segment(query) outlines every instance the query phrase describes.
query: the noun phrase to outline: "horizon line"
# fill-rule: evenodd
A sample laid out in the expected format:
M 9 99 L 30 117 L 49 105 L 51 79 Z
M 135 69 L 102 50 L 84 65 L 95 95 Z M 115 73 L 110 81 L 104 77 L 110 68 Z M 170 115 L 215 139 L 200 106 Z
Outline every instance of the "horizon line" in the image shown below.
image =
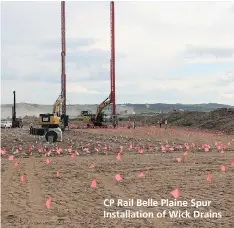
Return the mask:
M 137 104 L 142 104 L 147 105 L 158 104 L 175 105 L 199 105 L 210 104 L 225 105 L 230 106 L 234 106 L 234 103 L 233 105 L 229 104 L 217 103 L 213 102 L 205 103 L 164 103 L 160 102 L 156 103 L 131 103 L 128 102 L 124 103 L 120 103 L 115 105 L 120 105 Z M 50 104 L 34 103 L 20 102 L 16 102 L 16 104 L 21 104 L 38 105 L 46 105 L 50 106 L 51 105 L 53 106 L 54 104 Z M 76 103 L 78 104 L 67 104 L 67 106 L 78 105 L 98 105 L 101 103 L 90 103 L 82 104 Z M 6 104 L 1 103 L 1 105 L 11 105 L 14 103 L 4 103 Z

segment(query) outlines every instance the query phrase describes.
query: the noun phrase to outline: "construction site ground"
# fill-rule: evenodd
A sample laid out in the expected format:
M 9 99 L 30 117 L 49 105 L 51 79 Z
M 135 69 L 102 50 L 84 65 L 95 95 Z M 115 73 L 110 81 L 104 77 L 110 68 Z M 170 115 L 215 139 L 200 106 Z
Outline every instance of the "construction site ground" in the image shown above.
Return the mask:
M 71 130 L 66 132 L 64 136 L 64 142 L 59 142 L 55 145 L 49 145 L 41 138 L 29 135 L 28 128 L 18 129 L 2 129 L 1 136 L 2 143 L 1 176 L 1 198 L 2 208 L 1 212 L 2 228 L 16 227 L 21 228 L 77 228 L 81 227 L 120 228 L 179 228 L 183 227 L 200 228 L 229 228 L 234 227 L 234 198 L 233 194 L 234 180 L 234 135 L 226 135 L 221 132 L 204 131 L 182 127 L 175 127 L 169 126 L 167 130 L 154 126 L 146 126 L 133 129 L 122 128 L 114 129 L 99 129 Z M 150 199 L 159 200 L 164 199 L 175 200 L 171 192 L 178 187 L 181 196 L 176 200 L 190 201 L 192 199 L 203 201 L 211 201 L 210 207 L 201 207 L 197 209 L 193 207 L 168 207 L 164 206 L 152 207 L 138 207 L 134 206 L 120 207 L 114 206 L 110 207 L 104 206 L 104 199 L 124 199 L 145 200 Z M 191 214 L 195 210 L 202 212 L 222 212 L 222 218 L 169 218 L 168 214 L 163 218 L 157 218 L 157 212 L 179 210 L 183 211 L 187 209 Z M 154 218 L 104 218 L 104 211 L 112 212 L 126 210 L 148 212 L 154 212 Z M 96 188 L 91 188 L 91 182 L 96 179 Z M 114 178 L 119 173 L 123 180 L 118 181 Z M 207 181 L 209 171 L 212 176 L 212 182 Z M 51 196 L 50 208 L 47 208 L 46 203 Z M 141 171 L 144 175 L 139 178 Z M 45 145 L 49 148 L 44 151 Z M 22 176 L 26 179 L 22 182 Z M 208 147 L 208 152 L 204 150 Z M 89 166 L 93 163 L 93 168 Z M 225 167 L 225 172 L 221 167 Z

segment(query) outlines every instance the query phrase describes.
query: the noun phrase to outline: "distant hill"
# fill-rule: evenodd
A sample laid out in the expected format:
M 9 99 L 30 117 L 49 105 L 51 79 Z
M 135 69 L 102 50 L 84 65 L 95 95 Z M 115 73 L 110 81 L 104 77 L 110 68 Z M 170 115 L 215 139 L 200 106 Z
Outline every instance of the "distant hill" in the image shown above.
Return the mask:
M 150 104 L 131 104 L 128 103 L 124 104 L 117 104 L 117 112 L 122 115 L 135 114 L 141 114 L 160 113 L 158 112 L 166 113 L 175 110 L 184 109 L 182 110 L 197 111 L 208 112 L 220 108 L 234 108 L 234 106 L 227 105 L 214 103 L 202 104 L 166 104 L 162 103 Z M 17 117 L 32 116 L 37 116 L 41 113 L 50 113 L 52 110 L 52 105 L 31 104 L 25 103 L 17 103 L 16 105 Z M 79 115 L 82 110 L 87 110 L 91 111 L 95 113 L 97 106 L 97 104 L 93 104 L 83 105 L 75 104 L 77 105 L 67 105 L 67 112 L 69 116 L 75 117 Z M 11 117 L 12 113 L 12 104 L 2 104 L 1 107 L 1 114 L 2 118 Z M 109 106 L 105 112 L 110 112 L 110 108 Z
M 181 103 L 173 104 L 157 103 L 155 104 L 125 104 L 129 107 L 133 107 L 136 113 L 149 112 L 169 112 L 173 110 L 177 110 L 181 109 L 191 111 L 200 111 L 207 112 L 212 111 L 219 108 L 234 108 L 234 106 L 227 105 L 215 103 L 201 104 L 179 104 Z

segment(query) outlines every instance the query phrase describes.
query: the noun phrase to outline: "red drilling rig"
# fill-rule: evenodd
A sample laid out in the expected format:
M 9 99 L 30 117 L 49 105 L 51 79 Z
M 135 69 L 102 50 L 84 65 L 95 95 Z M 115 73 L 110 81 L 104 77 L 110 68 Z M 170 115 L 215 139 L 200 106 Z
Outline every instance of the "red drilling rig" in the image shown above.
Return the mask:
M 117 124 L 116 106 L 116 102 L 115 83 L 115 12 L 114 3 L 112 0 L 110 3 L 110 19 L 111 37 L 111 51 L 110 70 L 111 88 L 111 94 L 112 112 L 112 117 L 113 125 L 116 126 Z
M 61 119 L 63 123 L 65 128 L 68 126 L 69 117 L 66 113 L 66 36 L 65 17 L 65 1 L 62 1 L 61 4 L 61 49 L 62 47 L 61 56 L 61 98 L 63 99 L 62 106 L 62 112 Z

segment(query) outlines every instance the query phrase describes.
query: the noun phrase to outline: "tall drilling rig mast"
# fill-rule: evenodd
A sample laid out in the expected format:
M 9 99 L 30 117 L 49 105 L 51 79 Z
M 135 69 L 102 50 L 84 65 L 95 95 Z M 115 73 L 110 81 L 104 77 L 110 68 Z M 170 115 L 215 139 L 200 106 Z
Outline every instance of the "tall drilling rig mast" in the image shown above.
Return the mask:
M 115 2 L 111 1 L 110 6 L 110 17 L 111 37 L 111 64 L 110 68 L 111 80 L 111 92 L 112 110 L 112 115 L 114 118 L 115 121 L 116 117 L 116 105 L 115 88 L 115 16 L 114 3 Z
M 62 105 L 62 114 L 65 115 L 66 115 L 66 67 L 65 63 L 66 59 L 66 41 L 65 24 L 65 1 L 62 1 L 61 4 L 61 48 L 62 46 L 61 59 L 61 94 L 62 98 L 64 98 Z

